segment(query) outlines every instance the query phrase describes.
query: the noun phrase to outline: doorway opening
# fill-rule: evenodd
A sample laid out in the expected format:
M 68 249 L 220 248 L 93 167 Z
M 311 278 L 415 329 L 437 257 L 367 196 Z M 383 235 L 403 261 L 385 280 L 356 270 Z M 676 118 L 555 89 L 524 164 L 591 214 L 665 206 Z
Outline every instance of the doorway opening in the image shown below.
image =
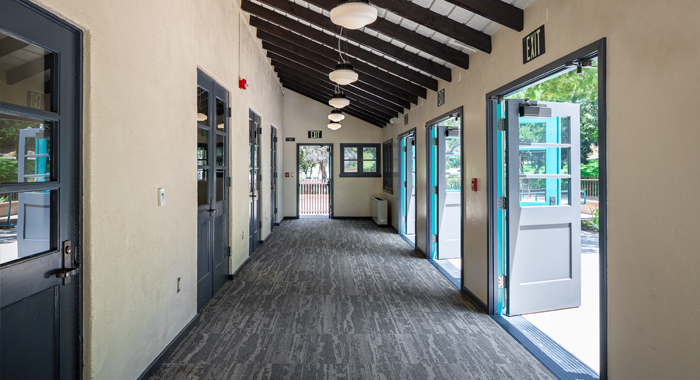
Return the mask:
M 249 254 L 252 254 L 261 243 L 262 223 L 260 212 L 261 210 L 261 201 L 260 196 L 262 177 L 260 169 L 261 155 L 260 147 L 262 130 L 261 123 L 261 117 L 252 110 L 249 110 Z
M 229 212 L 228 141 L 228 92 L 207 75 L 198 70 L 197 99 L 197 176 L 198 194 L 197 223 L 198 227 L 197 248 L 197 307 L 199 311 L 225 282 L 229 273 L 229 252 L 228 219 Z
M 603 40 L 579 51 L 489 96 L 490 124 L 490 200 L 493 216 L 490 234 L 492 259 L 489 306 L 497 321 L 558 377 L 596 379 L 606 377 L 605 326 L 605 205 L 605 76 Z
M 332 145 L 328 144 L 297 144 L 297 216 L 300 218 L 332 218 L 332 180 L 333 176 L 332 165 Z
M 416 183 L 416 161 L 415 128 L 397 137 L 399 140 L 400 167 L 399 180 L 400 187 L 399 196 L 400 207 L 399 205 L 399 234 L 415 248 L 416 246 L 416 193 L 415 189 Z
M 426 129 L 428 179 L 427 226 L 427 252 L 428 258 L 457 288 L 461 290 L 462 268 L 462 227 L 463 223 L 462 192 L 463 185 L 462 172 L 462 142 L 461 138 L 462 120 L 462 107 L 429 122 Z

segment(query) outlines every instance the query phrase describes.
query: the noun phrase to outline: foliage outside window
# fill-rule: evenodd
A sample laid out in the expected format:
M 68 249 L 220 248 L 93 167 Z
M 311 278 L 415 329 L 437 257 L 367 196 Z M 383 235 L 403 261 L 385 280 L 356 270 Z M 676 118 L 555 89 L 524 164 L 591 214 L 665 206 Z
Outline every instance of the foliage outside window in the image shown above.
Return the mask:
M 341 166 L 340 177 L 381 177 L 380 144 L 340 144 L 341 150 Z
M 393 140 L 391 139 L 383 143 L 383 191 L 393 194 Z

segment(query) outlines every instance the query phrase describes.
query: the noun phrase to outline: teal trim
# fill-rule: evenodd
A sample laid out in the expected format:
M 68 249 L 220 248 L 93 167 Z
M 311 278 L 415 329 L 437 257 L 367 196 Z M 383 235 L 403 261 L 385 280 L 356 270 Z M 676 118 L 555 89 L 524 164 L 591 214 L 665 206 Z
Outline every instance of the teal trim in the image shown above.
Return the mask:
M 498 228 L 497 241 L 498 263 L 498 276 L 504 276 L 507 272 L 506 264 L 507 262 L 506 258 L 507 246 L 505 239 L 507 235 L 506 210 L 497 209 Z M 504 173 L 505 151 L 505 147 L 504 142 L 506 133 L 500 130 L 497 134 L 496 148 L 497 154 L 497 197 L 504 197 L 504 183 L 505 177 Z M 505 309 L 506 305 L 505 298 L 506 293 L 504 288 L 498 288 L 498 304 L 496 310 L 497 315 L 505 314 Z M 498 103 L 496 114 L 498 119 L 503 119 L 503 105 Z

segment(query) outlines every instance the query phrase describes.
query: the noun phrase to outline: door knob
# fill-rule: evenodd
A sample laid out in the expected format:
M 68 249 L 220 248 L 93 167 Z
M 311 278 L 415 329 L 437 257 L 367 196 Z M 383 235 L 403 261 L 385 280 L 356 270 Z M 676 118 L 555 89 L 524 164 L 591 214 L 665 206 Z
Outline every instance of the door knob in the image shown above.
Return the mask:
M 61 271 L 54 276 L 57 278 L 66 278 L 75 276 L 79 274 L 80 270 L 80 268 L 71 268 L 67 269 L 61 269 Z

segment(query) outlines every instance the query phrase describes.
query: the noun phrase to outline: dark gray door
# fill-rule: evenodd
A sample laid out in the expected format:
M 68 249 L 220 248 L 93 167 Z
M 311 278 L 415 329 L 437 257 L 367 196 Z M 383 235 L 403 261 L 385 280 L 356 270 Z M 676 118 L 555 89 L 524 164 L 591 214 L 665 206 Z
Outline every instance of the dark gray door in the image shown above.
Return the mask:
M 508 315 L 515 315 L 581 306 L 580 202 L 580 127 L 579 104 L 528 102 L 510 99 L 506 103 L 507 143 L 508 264 Z M 520 117 L 521 108 L 524 104 L 533 107 L 544 107 L 552 112 L 550 117 L 544 110 L 538 113 L 547 117 Z
M 228 158 L 228 92 L 203 73 L 198 71 L 197 103 L 197 145 L 198 183 L 198 260 L 197 264 L 198 276 L 198 311 L 225 282 L 229 272 L 228 259 L 229 255 L 228 220 L 229 195 Z
M 251 253 L 257 248 L 260 243 L 262 226 L 260 218 L 260 185 L 261 179 L 260 166 L 260 136 L 261 132 L 260 117 L 251 110 L 249 112 L 249 202 L 250 206 L 249 223 L 249 253 Z
M 0 174 L 0 379 L 77 379 L 81 377 L 80 316 L 81 261 L 82 251 L 80 236 L 81 191 L 80 169 L 81 161 L 80 88 L 82 36 L 78 30 L 55 17 L 24 1 L 0 0 L 0 141 L 0 160 L 4 169 Z
M 275 226 L 277 218 L 277 184 L 277 129 L 273 127 L 271 129 L 271 172 L 270 170 L 271 178 L 270 208 L 271 222 L 271 231 Z

